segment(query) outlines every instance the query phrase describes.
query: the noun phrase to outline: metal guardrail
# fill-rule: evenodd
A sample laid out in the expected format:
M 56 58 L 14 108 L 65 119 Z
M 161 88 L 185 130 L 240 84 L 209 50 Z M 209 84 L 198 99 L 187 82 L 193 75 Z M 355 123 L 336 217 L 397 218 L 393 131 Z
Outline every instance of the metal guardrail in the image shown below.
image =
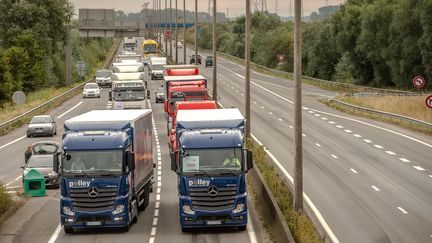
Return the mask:
M 376 110 L 354 105 L 334 99 L 330 99 L 329 103 L 334 103 L 337 105 L 345 107 L 349 110 L 368 113 L 371 115 L 375 115 L 380 117 L 381 118 L 386 118 L 392 121 L 398 121 L 404 123 L 406 123 L 412 125 L 420 126 L 427 129 L 432 129 L 432 124 L 427 122 L 397 114 L 386 112 Z
M 26 117 L 34 114 L 55 103 L 56 102 L 61 101 L 65 99 L 71 94 L 80 89 L 87 83 L 93 80 L 95 78 L 90 78 L 92 79 L 87 80 L 80 84 L 53 98 L 22 114 L 11 119 L 0 124 L 0 130 L 6 129 L 7 128 L 17 122 Z M 106 61 L 103 66 L 103 68 L 106 68 L 111 62 L 117 52 L 120 42 L 121 41 L 118 41 L 115 46 L 115 47 L 110 56 Z
M 370 92 L 368 93 L 354 93 L 345 95 L 345 96 L 350 97 L 368 97 L 385 96 L 423 96 L 426 94 L 422 93 L 380 93 Z

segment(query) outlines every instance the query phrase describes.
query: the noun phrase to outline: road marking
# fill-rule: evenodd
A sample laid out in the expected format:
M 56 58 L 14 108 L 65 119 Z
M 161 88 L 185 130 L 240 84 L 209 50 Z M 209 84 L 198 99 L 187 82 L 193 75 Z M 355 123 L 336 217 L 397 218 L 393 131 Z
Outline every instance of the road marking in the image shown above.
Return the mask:
M 4 145 L 0 146 L 0 149 L 2 149 L 8 146 L 21 140 L 25 138 L 26 136 L 25 135 L 23 136 L 18 138 Z
M 358 134 L 353 134 L 354 137 L 361 138 L 362 136 Z
M 328 121 L 329 124 L 335 124 L 335 122 L 333 121 Z
M 397 207 L 402 213 L 407 214 L 409 213 L 401 207 Z
M 337 128 L 343 129 L 344 127 L 340 125 L 336 125 Z
M 304 200 L 305 200 L 307 204 L 308 204 L 318 220 L 330 239 L 333 243 L 339 243 L 338 239 L 316 206 L 305 192 L 303 191 Z M 264 148 L 265 151 L 274 162 L 279 168 L 282 173 L 286 176 L 291 183 L 293 183 L 293 178 L 277 159 L 268 149 Z M 262 146 L 263 145 L 252 133 L 251 136 L 258 144 Z
M 244 93 L 241 93 L 242 96 L 244 96 Z
M 429 175 L 430 178 L 432 178 L 432 175 Z
M 264 109 L 263 105 L 262 107 L 261 105 L 261 109 Z
M 76 108 L 84 102 L 82 101 L 80 102 L 76 105 L 71 108 L 62 114 L 57 117 L 57 119 L 62 118 L 62 117 L 70 112 Z
M 338 157 L 336 156 L 337 155 L 331 154 L 332 157 L 336 159 L 338 159 Z
M 161 181 L 158 181 L 157 184 L 158 187 L 161 187 L 162 183 Z
M 291 125 L 288 126 L 292 129 L 293 129 L 293 126 Z
M 380 145 L 375 144 L 374 147 L 379 148 L 377 149 L 382 149 L 385 148 Z
M 323 120 L 329 120 L 325 117 L 320 118 Z
M 395 155 L 397 154 L 392 151 L 385 151 L 387 154 L 391 155 Z
M 161 171 L 159 169 L 158 171 L 158 175 L 161 175 Z
M 11 184 L 14 182 L 9 182 L 5 184 L 6 188 Z
M 258 243 L 257 237 L 255 231 L 254 227 L 252 223 L 248 223 L 246 227 L 247 227 L 247 230 L 250 241 L 250 243 Z M 250 218 L 249 216 L 248 218 Z
M 155 204 L 155 208 L 158 209 L 160 205 L 160 202 L 158 200 Z
M 158 217 L 159 215 L 159 209 L 155 209 L 154 214 L 155 217 Z
M 304 134 L 301 135 L 304 137 L 306 137 L 306 135 Z
M 375 191 L 379 192 L 381 190 L 375 186 L 371 186 Z
M 257 104 L 256 100 L 255 102 L 254 100 L 254 104 Z
M 344 131 L 348 133 L 352 133 L 352 131 L 347 129 L 345 130 Z
M 425 171 L 425 169 L 419 166 L 414 166 L 412 167 L 419 171 Z
M 16 181 L 20 180 L 22 176 L 21 175 L 19 176 L 18 177 L 13 180 Z
M 156 200 L 159 201 L 160 201 L 161 196 L 159 195 L 161 194 L 157 194 L 156 196 Z
M 273 115 L 273 113 L 271 112 L 268 113 L 271 115 Z
M 283 122 L 283 119 L 279 118 L 277 119 L 282 122 Z
M 359 173 L 355 170 L 356 169 L 351 168 L 350 170 L 355 174 Z
M 51 237 L 50 238 L 48 242 L 49 243 L 54 243 L 57 239 L 60 233 L 62 228 L 60 223 L 59 225 L 58 223 L 58 225 L 55 230 Z
M 322 115 L 316 114 L 314 114 L 314 116 L 319 117 Z
M 156 234 L 156 227 L 152 227 L 151 232 L 151 236 L 155 236 Z
M 153 226 L 157 226 L 158 222 L 158 218 L 153 218 L 153 223 L 152 224 Z
M 12 194 L 16 193 L 16 191 L 7 191 L 8 194 Z
M 313 111 L 308 111 L 308 113 L 312 114 L 316 112 Z
M 8 186 L 9 183 L 5 185 L 7 186 L 4 188 L 9 189 L 19 188 L 22 186 Z
M 319 143 L 315 143 L 315 144 L 317 147 L 321 147 L 321 145 Z
M 372 143 L 372 141 L 368 139 L 363 139 L 364 142 L 368 143 Z
M 411 162 L 411 161 L 405 158 L 400 158 L 398 159 L 405 163 L 407 163 Z

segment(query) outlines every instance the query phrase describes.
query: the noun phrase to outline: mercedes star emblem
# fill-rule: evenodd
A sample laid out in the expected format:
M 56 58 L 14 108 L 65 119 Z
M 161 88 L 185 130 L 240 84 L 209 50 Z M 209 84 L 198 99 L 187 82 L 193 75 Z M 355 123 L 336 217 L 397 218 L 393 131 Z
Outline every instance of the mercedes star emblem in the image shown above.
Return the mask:
M 98 194 L 98 189 L 95 187 L 91 187 L 88 191 L 88 195 L 93 198 L 95 198 Z
M 216 196 L 218 192 L 218 188 L 216 186 L 212 185 L 213 186 L 209 186 L 208 189 L 208 194 L 211 196 Z

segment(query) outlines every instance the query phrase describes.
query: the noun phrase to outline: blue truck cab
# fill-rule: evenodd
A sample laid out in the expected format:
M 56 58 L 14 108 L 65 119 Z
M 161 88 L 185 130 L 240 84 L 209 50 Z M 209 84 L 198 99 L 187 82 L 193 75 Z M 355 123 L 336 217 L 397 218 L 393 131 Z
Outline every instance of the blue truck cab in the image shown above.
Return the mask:
M 60 213 L 61 223 L 66 233 L 71 233 L 76 229 L 99 227 L 119 227 L 128 230 L 131 224 L 137 221 L 139 210 L 144 210 L 149 203 L 149 195 L 152 188 L 153 174 L 153 152 L 152 115 L 151 110 L 94 110 L 65 121 L 62 147 L 63 151 L 61 170 L 62 177 L 61 182 Z
M 178 110 L 176 129 L 179 151 L 173 154 L 171 160 L 171 168 L 178 174 L 178 188 L 180 223 L 183 231 L 193 228 L 202 227 L 236 227 L 240 230 L 245 230 L 248 219 L 246 181 L 246 172 L 253 167 L 252 158 L 252 152 L 244 149 L 244 118 L 238 109 L 215 109 L 213 110 Z

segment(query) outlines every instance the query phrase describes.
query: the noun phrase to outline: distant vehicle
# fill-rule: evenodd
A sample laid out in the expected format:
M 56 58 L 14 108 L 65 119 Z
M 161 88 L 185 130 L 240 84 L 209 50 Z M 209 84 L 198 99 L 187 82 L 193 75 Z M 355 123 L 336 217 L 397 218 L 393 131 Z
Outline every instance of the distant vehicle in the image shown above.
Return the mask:
M 100 86 L 111 86 L 112 84 L 111 78 L 112 72 L 111 70 L 103 69 L 96 71 L 96 75 L 94 77 L 96 81 L 96 83 Z
M 209 67 L 213 66 L 213 56 L 207 56 L 206 59 L 205 63 L 205 67 L 208 67 L 211 66 Z
M 155 102 L 157 103 L 161 102 L 163 103 L 165 98 L 164 87 L 163 89 L 162 87 L 158 89 L 155 93 Z
M 40 115 L 38 116 L 34 116 L 30 122 L 29 123 L 27 130 L 27 137 L 40 136 L 53 136 L 57 134 L 57 127 L 55 122 L 52 116 L 50 115 Z
M 182 42 L 177 42 L 177 45 L 179 49 L 182 49 L 183 45 Z M 176 43 L 174 43 L 174 47 L 176 47 Z
M 100 90 L 98 84 L 94 83 L 87 83 L 84 88 L 83 91 L 82 96 L 83 94 L 83 98 L 94 97 L 100 98 Z
M 151 80 L 158 79 L 163 79 L 164 67 L 167 63 L 167 61 L 166 57 L 153 57 L 150 59 L 149 70 L 149 75 L 151 76 Z
M 130 38 L 128 37 L 124 37 L 123 49 L 127 51 L 134 51 L 137 45 L 137 41 L 135 37 Z
M 143 42 L 142 46 L 143 48 L 143 52 L 144 62 L 147 58 L 147 63 L 149 59 L 149 58 L 153 56 L 158 56 L 158 51 L 159 45 L 155 40 L 147 39 Z
M 190 64 L 195 64 L 195 54 L 191 56 L 190 60 Z M 202 56 L 198 55 L 198 60 L 197 58 L 198 64 L 201 64 L 201 57 Z
M 58 152 L 59 144 L 55 142 L 49 141 L 43 141 L 32 144 L 33 154 L 28 160 L 24 166 L 20 166 L 24 170 L 22 176 L 22 180 L 24 184 L 24 180 L 25 176 L 31 169 L 35 169 L 44 176 L 45 180 L 45 184 L 47 188 L 52 187 L 56 188 L 60 185 L 59 164 L 59 158 L 60 152 Z

